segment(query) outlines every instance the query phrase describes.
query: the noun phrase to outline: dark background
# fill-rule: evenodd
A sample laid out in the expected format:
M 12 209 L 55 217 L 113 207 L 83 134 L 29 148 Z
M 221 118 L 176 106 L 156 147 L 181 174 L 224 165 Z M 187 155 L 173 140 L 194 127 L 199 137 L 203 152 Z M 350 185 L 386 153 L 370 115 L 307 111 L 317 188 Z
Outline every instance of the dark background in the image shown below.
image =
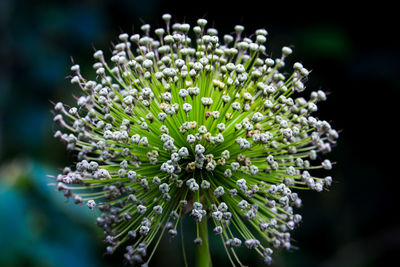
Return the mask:
M 318 4 L 306 5 L 304 0 L 295 4 L 284 1 L 242 2 L 192 1 L 179 2 L 151 0 L 143 1 L 22 1 L 0 0 L 0 266 L 121 266 L 122 255 L 103 256 L 104 248 L 101 231 L 94 226 L 95 214 L 66 202 L 62 195 L 47 186 L 50 181 L 45 174 L 56 174 L 58 169 L 73 162 L 63 145 L 52 138 L 53 128 L 50 100 L 72 103 L 72 95 L 80 92 L 65 78 L 68 74 L 72 56 L 90 78 L 93 47 L 107 51 L 120 32 L 137 33 L 141 23 L 150 23 L 153 29 L 164 24 L 160 16 L 167 12 L 173 14 L 173 21 L 193 23 L 202 16 L 222 34 L 232 32 L 235 24 L 244 24 L 247 37 L 260 27 L 269 31 L 268 52 L 278 56 L 282 45 L 291 45 L 295 52 L 290 62 L 300 61 L 312 71 L 308 85 L 309 90 L 321 89 L 330 93 L 327 102 L 321 104 L 318 116 L 330 122 L 341 134 L 338 145 L 329 156 L 336 164 L 332 172 L 335 182 L 329 193 L 301 192 L 304 206 L 301 210 L 304 220 L 300 227 L 293 233 L 298 249 L 290 252 L 281 251 L 274 257 L 274 266 L 381 266 L 391 261 L 397 262 L 400 249 L 400 227 L 398 219 L 399 140 L 398 119 L 400 55 L 398 17 L 395 8 L 381 1 L 373 5 L 322 1 Z M 151 266 L 183 266 L 179 237 L 174 240 L 164 239 Z M 215 266 L 230 266 L 219 242 L 212 242 L 211 248 Z M 263 266 L 260 258 L 243 247 L 241 254 L 243 261 L 251 266 Z M 191 247 L 191 225 L 186 225 L 185 232 L 187 237 L 186 246 Z M 193 252 L 189 249 L 189 261 Z

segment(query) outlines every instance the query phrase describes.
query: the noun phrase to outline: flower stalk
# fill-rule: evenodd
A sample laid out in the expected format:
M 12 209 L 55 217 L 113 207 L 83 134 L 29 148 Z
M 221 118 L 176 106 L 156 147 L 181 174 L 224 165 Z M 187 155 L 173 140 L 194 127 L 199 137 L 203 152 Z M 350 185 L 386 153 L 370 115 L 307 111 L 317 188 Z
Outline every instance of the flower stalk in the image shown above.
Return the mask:
M 207 220 L 203 220 L 198 224 L 199 226 L 199 236 L 202 240 L 202 244 L 197 246 L 196 247 L 196 262 L 197 262 L 196 266 L 199 267 L 212 267 L 212 260 L 209 247 L 208 227 L 208 223 Z

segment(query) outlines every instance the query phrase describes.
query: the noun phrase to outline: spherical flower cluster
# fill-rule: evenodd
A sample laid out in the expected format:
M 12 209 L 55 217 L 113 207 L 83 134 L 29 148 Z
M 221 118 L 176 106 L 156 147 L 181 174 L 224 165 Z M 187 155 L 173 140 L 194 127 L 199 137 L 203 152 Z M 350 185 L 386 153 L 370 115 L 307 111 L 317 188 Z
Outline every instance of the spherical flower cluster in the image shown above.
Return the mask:
M 82 76 L 79 65 L 72 66 L 73 75 L 71 82 L 81 88 L 83 93 L 77 100 L 77 106 L 70 108 L 61 103 L 55 104 L 55 120 L 62 128 L 53 135 L 66 144 L 68 150 L 77 152 L 77 166 L 65 168 L 56 178 L 58 189 L 77 204 L 86 204 L 91 210 L 97 207 L 102 212 L 96 223 L 104 230 L 108 253 L 114 252 L 118 247 L 125 246 L 126 263 L 147 265 L 165 231 L 172 238 L 178 234 L 177 226 L 184 216 L 191 217 L 197 226 L 195 245 L 202 246 L 206 240 L 199 230 L 201 224 L 212 225 L 213 233 L 220 238 L 233 265 L 243 265 L 234 250 L 240 247 L 252 248 L 269 264 L 274 248 L 292 248 L 290 231 L 301 221 L 301 215 L 295 213 L 295 209 L 301 205 L 301 200 L 295 190 L 308 188 L 320 192 L 331 185 L 332 177 L 317 177 L 311 173 L 316 169 L 330 170 L 333 164 L 327 159 L 320 160 L 321 155 L 330 151 L 339 134 L 326 122 L 311 115 L 317 110 L 317 103 L 327 99 L 323 91 L 312 92 L 307 101 L 302 95 L 309 72 L 301 63 L 294 63 L 292 72 L 284 71 L 286 57 L 292 53 L 292 48 L 283 47 L 281 57 L 274 59 L 268 57 L 265 46 L 267 31 L 263 29 L 257 30 L 251 39 L 243 36 L 244 26 L 235 26 L 235 36 L 225 35 L 221 41 L 215 28 L 206 28 L 207 21 L 200 18 L 191 33 L 189 24 L 171 23 L 171 16 L 167 14 L 163 16 L 167 27 L 156 29 L 153 36 L 149 24 L 141 26 L 142 34 L 119 34 L 119 43 L 115 44 L 109 62 L 101 49 L 94 52 L 96 80 L 87 80 Z

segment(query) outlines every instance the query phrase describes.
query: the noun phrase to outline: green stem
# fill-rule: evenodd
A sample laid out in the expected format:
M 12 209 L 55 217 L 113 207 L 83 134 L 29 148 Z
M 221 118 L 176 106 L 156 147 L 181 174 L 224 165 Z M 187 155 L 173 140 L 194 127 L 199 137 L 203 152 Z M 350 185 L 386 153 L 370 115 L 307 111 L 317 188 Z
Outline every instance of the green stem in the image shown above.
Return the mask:
M 197 267 L 212 267 L 211 254 L 210 256 L 208 237 L 207 220 L 208 219 L 204 218 L 203 219 L 199 224 L 199 236 L 202 240 L 202 245 L 196 247 L 196 257 Z

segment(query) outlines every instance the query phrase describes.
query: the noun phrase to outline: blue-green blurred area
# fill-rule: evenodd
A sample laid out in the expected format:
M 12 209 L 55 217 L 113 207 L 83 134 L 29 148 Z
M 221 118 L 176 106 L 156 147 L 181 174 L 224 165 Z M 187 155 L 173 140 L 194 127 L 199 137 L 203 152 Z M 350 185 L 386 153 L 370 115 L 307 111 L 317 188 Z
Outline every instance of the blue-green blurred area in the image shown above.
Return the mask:
M 53 181 L 45 175 L 54 175 L 64 166 L 74 164 L 73 155 L 68 154 L 62 144 L 51 138 L 56 127 L 52 121 L 52 101 L 70 103 L 79 92 L 67 79 L 72 62 L 79 63 L 83 73 L 92 78 L 92 54 L 95 48 L 109 52 L 110 45 L 121 32 L 136 33 L 142 23 L 150 23 L 153 28 L 164 25 L 160 15 L 169 11 L 177 21 L 193 23 L 200 17 L 208 18 L 210 25 L 216 27 L 220 34 L 233 32 L 234 24 L 244 24 L 249 37 L 257 28 L 266 28 L 270 34 L 267 49 L 272 56 L 278 56 L 282 45 L 291 45 L 295 52 L 289 64 L 299 60 L 312 71 L 308 85 L 309 90 L 322 89 L 329 92 L 328 101 L 320 106 L 319 117 L 327 120 L 342 133 L 338 145 L 328 157 L 336 163 L 332 175 L 336 181 L 331 190 L 325 193 L 301 192 L 304 206 L 301 210 L 304 219 L 302 225 L 292 233 L 298 250 L 278 252 L 272 266 L 385 266 L 385 262 L 397 260 L 400 249 L 400 226 L 396 214 L 398 199 L 398 103 L 400 95 L 400 53 L 396 9 L 386 3 L 370 6 L 366 3 L 353 9 L 350 5 L 323 1 L 319 4 L 307 5 L 302 0 L 296 3 L 263 1 L 255 2 L 185 1 L 137 0 L 109 1 L 82 0 L 78 1 L 22 1 L 0 0 L 0 266 L 122 266 L 122 251 L 112 256 L 103 255 L 105 248 L 101 231 L 95 225 L 96 214 L 84 207 L 76 206 L 69 202 L 50 185 Z M 174 241 L 164 237 L 151 266 L 183 266 L 179 235 Z M 215 266 L 231 266 L 218 239 L 212 239 L 211 246 Z M 239 252 L 244 263 L 253 266 L 264 266 L 254 252 L 243 248 Z M 192 226 L 188 220 L 184 229 L 189 262 L 193 267 Z
M 92 226 L 95 217 L 84 209 L 77 209 L 60 198 L 53 187 L 47 185 L 52 181 L 46 178 L 46 173 L 53 170 L 46 168 L 42 165 L 25 159 L 19 159 L 8 162 L 1 167 L 0 172 L 1 177 L 0 202 L 1 229 L 0 242 L 1 253 L 0 266 L 97 266 L 101 259 L 93 258 L 96 252 L 95 233 Z

